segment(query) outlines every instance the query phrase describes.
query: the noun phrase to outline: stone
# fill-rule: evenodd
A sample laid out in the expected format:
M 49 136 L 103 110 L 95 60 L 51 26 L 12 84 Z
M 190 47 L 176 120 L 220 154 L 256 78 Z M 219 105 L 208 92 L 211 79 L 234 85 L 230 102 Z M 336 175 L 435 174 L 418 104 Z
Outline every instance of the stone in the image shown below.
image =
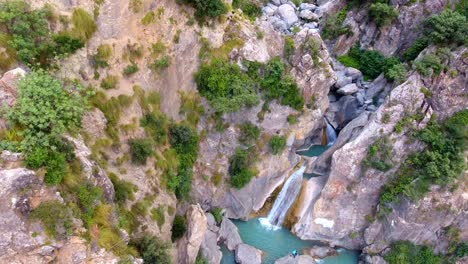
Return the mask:
M 92 110 L 85 112 L 82 118 L 82 126 L 86 132 L 90 135 L 93 140 L 97 140 L 98 139 L 106 136 L 106 132 L 105 131 L 107 124 L 107 120 L 101 110 L 97 108 L 92 109 Z
M 280 0 L 280 3 L 283 4 L 287 4 L 288 2 L 288 0 Z
M 364 105 L 365 97 L 364 93 L 361 89 L 356 95 L 356 98 L 359 106 L 360 106 Z
M 303 26 L 306 28 L 313 29 L 317 29 L 318 27 L 319 26 L 317 22 L 312 22 L 310 23 L 305 23 Z
M 20 78 L 25 76 L 26 72 L 20 68 L 16 68 L 5 73 L 0 80 L 0 106 L 10 106 L 10 107 L 14 105 L 18 96 L 17 86 Z
M 359 115 L 358 105 L 356 97 L 354 97 L 350 95 L 347 95 L 340 98 L 337 103 L 339 107 L 339 112 L 335 113 L 335 117 L 334 122 L 335 120 L 338 125 L 339 130 L 340 129 L 344 127 L 347 123 L 355 118 Z
M 241 264 L 261 264 L 261 257 L 262 251 L 251 246 L 243 243 L 237 246 L 235 251 L 235 255 L 236 263 Z
M 330 247 L 322 246 L 313 246 L 312 248 L 304 250 L 304 253 L 311 256 L 315 259 L 317 258 L 322 259 L 331 256 L 336 256 L 340 254 L 334 249 Z
M 299 7 L 300 10 L 309 10 L 314 11 L 317 7 L 316 5 L 308 3 L 301 3 Z
M 273 26 L 277 29 L 281 31 L 286 32 L 288 30 L 288 26 L 286 22 L 280 19 L 273 21 Z
M 17 162 L 23 159 L 22 153 L 17 153 L 6 150 L 4 150 L 1 154 L 0 158 L 4 161 L 9 162 Z
M 262 8 L 263 14 L 267 16 L 271 16 L 274 15 L 275 11 L 275 9 L 274 11 L 271 7 L 267 6 Z
M 271 3 L 276 6 L 280 6 L 282 4 L 281 1 L 282 0 L 272 0 Z
M 229 250 L 235 250 L 238 245 L 242 243 L 237 227 L 226 217 L 223 217 L 223 218 L 219 232 L 219 236 L 221 240 L 223 240 L 225 245 L 226 245 Z
M 342 72 L 337 72 L 337 80 L 334 86 L 337 88 L 340 88 L 352 83 L 352 77 L 348 76 L 347 76 Z
M 201 252 L 204 258 L 211 264 L 219 264 L 222 258 L 222 253 L 219 246 L 217 244 L 217 234 L 210 230 L 207 230 L 203 239 L 203 241 L 201 245 Z
M 350 84 L 348 84 L 338 89 L 337 92 L 340 94 L 346 95 L 350 95 L 356 93 L 359 89 L 356 84 L 352 83 Z
M 347 67 L 346 70 L 346 76 L 347 76 L 351 77 L 353 81 L 357 80 L 362 78 L 362 72 L 357 69 L 351 67 Z
M 289 255 L 275 261 L 275 264 L 316 264 L 315 260 L 310 256 L 306 255 L 300 255 L 296 257 L 294 257 L 290 255 Z
M 310 10 L 302 10 L 301 12 L 300 10 L 299 17 L 301 18 L 308 21 L 318 21 L 319 18 L 317 14 Z
M 185 250 L 184 263 L 195 263 L 196 258 L 201 245 L 205 235 L 207 228 L 207 220 L 206 216 L 204 212 L 199 204 L 195 205 L 191 205 L 188 211 L 187 215 L 188 221 L 188 225 L 185 244 Z
M 292 26 L 299 21 L 299 19 L 296 14 L 295 11 L 295 10 L 291 5 L 287 4 L 280 5 L 276 12 L 280 17 L 286 24 L 288 28 Z

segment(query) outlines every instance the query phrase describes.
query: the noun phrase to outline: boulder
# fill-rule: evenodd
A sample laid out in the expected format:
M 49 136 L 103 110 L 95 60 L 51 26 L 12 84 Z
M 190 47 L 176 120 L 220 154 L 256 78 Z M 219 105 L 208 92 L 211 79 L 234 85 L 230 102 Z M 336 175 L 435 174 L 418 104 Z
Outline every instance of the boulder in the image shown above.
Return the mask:
M 272 0 L 271 3 L 276 6 L 280 6 L 282 4 L 281 1 L 282 0 Z
M 309 23 L 305 23 L 304 26 L 306 28 L 313 29 L 317 29 L 319 25 L 317 22 L 311 22 Z
M 337 88 L 340 88 L 352 83 L 352 77 L 348 76 L 347 76 L 342 72 L 337 72 L 337 80 L 335 84 L 336 89 Z
M 314 11 L 317 7 L 316 5 L 308 3 L 301 3 L 299 7 L 300 10 L 309 10 Z
M 313 12 L 314 11 L 308 10 L 302 10 L 301 12 L 300 10 L 299 17 L 301 18 L 308 21 L 318 21 L 319 19 L 318 15 Z
M 18 82 L 21 77 L 25 76 L 26 72 L 20 68 L 16 68 L 5 73 L 0 80 L 0 106 L 13 106 L 16 101 L 18 94 L 17 88 Z
M 311 256 L 316 259 L 318 258 L 321 259 L 331 256 L 336 256 L 340 254 L 334 249 L 330 247 L 322 246 L 313 246 L 312 248 L 304 250 L 304 253 Z
M 302 255 L 295 257 L 294 257 L 290 255 L 288 256 L 286 256 L 275 261 L 275 264 L 316 264 L 315 260 L 310 256 L 306 255 Z
M 236 248 L 235 253 L 235 257 L 236 263 L 241 264 L 261 264 L 261 259 L 262 251 L 251 246 L 243 243 L 240 243 Z
M 335 103 L 333 103 L 339 105 L 339 110 L 336 114 L 335 112 L 335 117 L 334 121 L 338 124 L 338 128 L 340 129 L 344 127 L 348 122 L 352 120 L 358 116 L 360 112 L 358 107 L 358 103 L 356 97 L 349 95 L 347 95 L 342 97 Z
M 290 27 L 299 21 L 299 19 L 296 14 L 295 11 L 295 10 L 291 5 L 287 4 L 280 5 L 276 12 L 280 17 L 286 24 L 288 28 Z
M 93 108 L 95 109 L 85 112 L 85 113 L 82 118 L 82 126 L 86 132 L 90 135 L 93 140 L 96 140 L 100 138 L 105 137 L 106 133 L 105 131 L 107 124 L 107 120 L 104 115 L 102 111 L 97 108 Z
M 226 217 L 223 217 L 223 218 L 219 232 L 219 236 L 221 240 L 224 240 L 224 244 L 226 245 L 228 249 L 232 251 L 232 250 L 236 249 L 237 246 L 242 243 L 242 241 L 238 232 L 238 230 L 234 223 Z
M 187 215 L 188 221 L 188 225 L 186 237 L 186 244 L 185 242 L 186 249 L 184 259 L 185 257 L 185 263 L 191 264 L 195 263 L 197 256 L 199 250 L 205 235 L 207 228 L 207 219 L 204 212 L 199 204 L 195 205 L 191 205 Z
M 263 14 L 267 16 L 271 16 L 274 15 L 275 11 L 275 10 L 268 6 L 262 8 Z
M 347 76 L 351 77 L 353 81 L 362 78 L 362 72 L 357 69 L 351 67 L 347 67 L 346 70 L 346 76 Z
M 355 83 L 350 83 L 352 84 L 348 84 L 340 88 L 339 88 L 337 92 L 340 94 L 346 95 L 350 95 L 356 93 L 359 89 Z
M 200 247 L 201 251 L 201 253 L 206 260 L 211 264 L 219 264 L 222 258 L 222 253 L 217 243 L 217 234 L 211 230 L 207 230 L 204 237 Z

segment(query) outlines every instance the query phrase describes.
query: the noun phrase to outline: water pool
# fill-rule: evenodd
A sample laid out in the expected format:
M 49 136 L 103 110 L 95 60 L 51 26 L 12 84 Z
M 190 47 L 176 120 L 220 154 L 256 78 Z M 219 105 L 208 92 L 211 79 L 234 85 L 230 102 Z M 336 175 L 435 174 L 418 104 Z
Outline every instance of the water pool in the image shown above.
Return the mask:
M 327 149 L 331 147 L 328 145 L 322 146 L 324 145 L 312 145 L 309 149 L 300 151 L 297 152 L 297 154 L 309 157 L 315 157 L 319 156 L 327 150 Z
M 293 235 L 290 231 L 284 228 L 280 228 L 275 230 L 266 228 L 259 221 L 257 217 L 248 221 L 233 220 L 234 224 L 238 227 L 241 238 L 244 243 L 251 245 L 263 251 L 262 262 L 264 264 L 273 264 L 274 261 L 291 253 L 295 249 L 300 252 L 304 248 L 305 248 L 320 244 L 317 242 L 301 240 Z M 317 263 L 330 264 L 356 264 L 358 261 L 358 252 L 339 249 L 340 255 L 335 257 L 330 257 L 320 261 Z M 223 257 L 221 263 L 224 264 L 234 264 L 234 254 L 222 246 Z

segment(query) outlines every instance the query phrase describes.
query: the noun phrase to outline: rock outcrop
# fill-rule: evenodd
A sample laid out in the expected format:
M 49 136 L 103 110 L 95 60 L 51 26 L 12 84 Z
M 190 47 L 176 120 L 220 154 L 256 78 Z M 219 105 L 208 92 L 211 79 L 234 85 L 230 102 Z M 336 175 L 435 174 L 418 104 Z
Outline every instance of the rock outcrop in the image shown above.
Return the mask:
M 196 260 L 199 250 L 206 233 L 207 229 L 207 217 L 201 208 L 198 204 L 196 205 L 191 205 L 187 213 L 188 225 L 187 232 L 183 240 L 179 241 L 179 253 L 178 262 L 182 264 L 194 264 Z
M 237 227 L 226 217 L 223 217 L 223 218 L 219 232 L 219 236 L 221 240 L 222 240 L 229 250 L 235 250 L 238 245 L 242 243 Z
M 261 259 L 262 251 L 251 246 L 243 243 L 240 244 L 236 246 L 235 255 L 236 263 L 243 264 L 261 264 Z
M 316 264 L 315 260 L 310 256 L 306 255 L 302 255 L 295 257 L 291 256 L 287 256 L 279 259 L 275 261 L 275 264 Z

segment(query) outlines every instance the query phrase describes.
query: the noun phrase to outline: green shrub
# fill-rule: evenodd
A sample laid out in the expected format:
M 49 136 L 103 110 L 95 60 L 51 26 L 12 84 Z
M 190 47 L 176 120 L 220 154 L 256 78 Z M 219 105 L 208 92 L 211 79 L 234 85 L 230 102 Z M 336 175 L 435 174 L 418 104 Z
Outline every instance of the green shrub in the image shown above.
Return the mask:
M 144 264 L 145 263 L 172 264 L 172 262 L 169 251 L 170 251 L 170 245 L 164 242 L 155 236 L 146 235 L 141 238 L 131 241 L 130 245 L 135 247 L 138 251 L 143 260 Z
M 389 80 L 391 81 L 395 81 L 395 83 L 401 83 L 405 81 L 408 73 L 406 68 L 405 64 L 401 63 L 398 63 L 389 68 L 385 73 L 385 77 Z
M 385 261 L 386 261 L 390 264 L 407 264 L 414 263 L 437 264 L 443 264 L 443 257 L 435 254 L 432 248 L 427 246 L 419 246 L 415 245 L 408 241 L 398 241 L 391 245 L 391 250 L 384 257 Z
M 212 214 L 216 222 L 219 224 L 222 222 L 223 217 L 222 210 L 223 212 L 222 208 L 217 207 L 212 210 L 211 209 L 211 214 Z
M 226 5 L 225 5 L 223 1 L 219 0 L 204 0 L 206 1 L 198 0 L 183 0 L 187 3 L 192 5 L 196 10 L 195 15 L 198 19 L 202 21 L 206 18 L 215 18 L 226 13 L 228 10 Z
M 11 37 L 5 34 L 0 33 L 0 46 L 4 48 L 4 50 L 0 51 L 0 69 L 5 71 L 9 69 L 10 69 L 11 65 L 16 61 L 17 57 L 16 50 L 12 47 L 11 42 Z
M 18 86 L 19 90 L 19 97 L 15 106 L 10 109 L 8 113 L 8 117 L 11 122 L 23 128 L 22 132 L 23 138 L 21 145 L 21 149 L 27 152 L 31 151 L 37 148 L 50 148 L 57 139 L 67 129 L 72 129 L 80 126 L 81 122 L 81 117 L 85 109 L 86 101 L 86 96 L 83 96 L 76 92 L 71 93 L 63 88 L 61 82 L 40 69 L 25 76 L 27 77 L 21 79 Z M 77 87 L 78 92 L 80 87 Z
M 383 26 L 388 25 L 394 20 L 398 17 L 398 13 L 397 9 L 394 8 L 385 3 L 373 3 L 370 7 L 370 16 L 375 23 L 379 27 Z
M 209 64 L 203 64 L 195 76 L 195 80 L 197 84 L 197 88 L 201 95 L 207 98 L 213 108 L 218 112 L 234 112 L 245 106 L 249 107 L 258 104 L 259 99 L 255 91 L 255 83 L 250 79 L 248 75 L 241 71 L 240 67 L 238 65 L 229 63 L 221 60 L 215 60 Z
M 167 137 L 168 121 L 165 115 L 161 113 L 157 112 L 154 112 L 144 115 L 140 121 L 141 126 L 144 127 L 147 132 L 157 144 L 165 144 L 166 142 Z
M 66 173 L 67 169 L 66 164 L 66 160 L 64 155 L 60 153 L 54 151 L 50 153 L 49 154 L 49 158 L 46 164 L 46 167 L 47 171 L 44 178 L 44 182 L 49 185 L 57 185 L 61 183 Z
M 119 81 L 118 77 L 113 75 L 108 75 L 107 77 L 102 80 L 100 85 L 101 87 L 102 88 L 107 90 L 110 89 L 114 89 L 116 88 Z
M 233 8 L 237 9 L 241 9 L 246 16 L 251 20 L 254 21 L 257 16 L 258 18 L 261 14 L 261 7 L 251 0 L 233 0 L 232 5 Z
M 114 187 L 115 195 L 115 200 L 117 204 L 126 204 L 124 203 L 128 200 L 132 200 L 132 202 L 135 198 L 134 193 L 138 190 L 137 186 L 130 182 L 129 182 L 119 179 L 117 175 L 113 173 L 109 173 L 109 177 L 111 180 Z
M 366 169 L 366 167 L 371 167 L 381 171 L 385 172 L 389 170 L 393 167 L 392 160 L 392 148 L 390 140 L 388 137 L 385 136 L 380 138 L 374 143 L 370 146 L 366 157 L 363 161 L 363 165 Z
M 171 62 L 171 60 L 170 56 L 166 55 L 161 58 L 154 60 L 154 61 L 149 67 L 153 70 L 159 72 L 169 67 Z
M 283 136 L 279 136 L 275 135 L 273 136 L 272 136 L 269 142 L 269 145 L 273 155 L 277 155 L 282 153 L 286 146 L 286 138 Z
M 112 56 L 113 53 L 112 48 L 109 44 L 102 44 L 104 45 L 100 45 L 97 49 L 97 53 L 96 53 L 93 58 L 94 60 L 94 64 L 95 68 L 104 68 L 109 66 L 108 61 Z
M 154 22 L 156 18 L 156 16 L 154 12 L 155 11 L 149 11 L 142 19 L 142 24 L 146 26 Z
M 359 69 L 360 67 L 359 61 L 355 58 L 352 57 L 348 55 L 342 55 L 344 56 L 340 56 L 336 59 L 340 62 L 345 66 L 354 68 Z
M 165 221 L 165 211 L 163 206 L 159 206 L 158 208 L 153 208 L 151 211 L 151 216 L 153 220 L 157 222 L 159 228 L 160 228 L 164 225 Z
M 36 148 L 26 155 L 25 162 L 26 166 L 31 169 L 38 169 L 45 165 L 49 157 L 49 152 L 47 149 L 43 148 Z
M 365 76 L 367 76 L 372 79 L 376 78 L 384 69 L 386 61 L 386 58 L 380 52 L 376 51 L 371 51 L 367 50 L 362 53 L 362 54 L 359 59 L 360 63 L 360 69 Z
M 231 177 L 231 185 L 239 189 L 243 187 L 250 182 L 250 180 L 254 177 L 256 173 L 252 168 L 252 166 L 255 161 L 255 159 L 251 150 L 245 150 L 237 147 L 235 154 L 229 158 L 229 167 L 228 171 Z
M 129 141 L 130 149 L 132 160 L 133 163 L 141 165 L 145 165 L 146 163 L 147 158 L 151 156 L 153 153 L 152 145 L 150 140 L 142 138 L 138 138 L 140 139 L 132 139 Z
M 163 41 L 159 40 L 156 43 L 152 44 L 152 46 L 151 50 L 153 55 L 158 55 L 162 54 L 166 51 L 167 47 L 165 43 Z
M 349 35 L 352 33 L 349 26 L 343 26 L 343 23 L 346 18 L 347 14 L 347 8 L 344 8 L 339 12 L 328 17 L 325 21 L 321 34 L 324 39 L 334 39 L 340 36 L 345 34 Z
M 239 140 L 242 144 L 247 145 L 254 145 L 257 141 L 260 135 L 260 129 L 255 125 L 248 121 L 240 125 L 240 131 Z
M 187 226 L 185 217 L 180 215 L 176 215 L 172 226 L 172 231 L 171 238 L 173 242 L 184 236 L 185 233 L 187 229 Z
M 82 41 L 86 41 L 90 39 L 97 30 L 97 25 L 92 16 L 82 8 L 78 8 L 73 11 L 72 18 L 72 22 L 74 26 L 72 33 L 74 36 L 79 37 Z
M 139 67 L 134 63 L 131 63 L 133 64 L 127 66 L 123 71 L 123 73 L 125 76 L 129 76 L 134 74 L 139 71 Z
M 31 212 L 30 217 L 33 219 L 40 220 L 44 226 L 47 235 L 51 237 L 60 239 L 71 235 L 72 227 L 72 222 L 71 213 L 66 205 L 55 200 L 41 203 L 38 207 Z
M 291 57 L 294 53 L 296 48 L 295 45 L 294 39 L 290 36 L 286 36 L 284 40 L 285 41 L 284 44 L 283 51 L 285 58 L 287 58 Z
M 288 114 L 287 121 L 290 125 L 294 125 L 298 123 L 299 121 L 298 122 L 298 117 L 296 115 L 290 114 L 289 116 Z
M 467 18 L 463 15 L 457 12 L 455 12 L 449 9 L 445 9 L 443 12 L 437 15 L 433 15 L 426 20 L 425 25 L 426 30 L 426 34 L 431 41 L 437 43 L 447 43 L 454 42 L 462 44 L 467 43 L 468 23 Z
M 433 54 L 427 54 L 422 58 L 416 61 L 415 62 L 416 70 L 421 74 L 425 76 L 436 76 L 440 74 L 443 69 L 443 65 L 440 58 L 437 55 Z
M 209 261 L 206 259 L 199 253 L 199 255 L 197 256 L 195 264 L 209 264 Z
M 90 182 L 79 187 L 77 194 L 80 208 L 82 213 L 81 217 L 83 220 L 86 227 L 90 228 L 93 223 L 93 219 L 98 202 L 101 198 L 103 193 L 101 188 L 93 186 Z
M 410 47 L 403 52 L 403 58 L 407 61 L 411 61 L 417 58 L 417 57 L 420 53 L 422 51 L 427 47 L 429 43 L 428 38 L 424 37 L 420 37 L 422 38 L 417 39 Z
M 143 3 L 142 0 L 130 0 L 129 4 L 129 8 L 131 9 L 133 13 L 137 13 L 141 11 L 143 7 Z
M 53 36 L 53 38 L 54 44 L 50 46 L 55 50 L 50 52 L 54 52 L 58 55 L 62 55 L 73 54 L 75 51 L 84 47 L 84 41 L 79 38 L 71 36 L 69 33 L 63 32 Z
M 198 151 L 198 143 L 199 141 L 198 136 L 195 130 L 189 126 L 184 124 L 176 124 L 171 126 L 169 130 L 170 136 L 170 143 L 172 148 L 174 148 L 179 155 L 188 154 L 196 155 Z

